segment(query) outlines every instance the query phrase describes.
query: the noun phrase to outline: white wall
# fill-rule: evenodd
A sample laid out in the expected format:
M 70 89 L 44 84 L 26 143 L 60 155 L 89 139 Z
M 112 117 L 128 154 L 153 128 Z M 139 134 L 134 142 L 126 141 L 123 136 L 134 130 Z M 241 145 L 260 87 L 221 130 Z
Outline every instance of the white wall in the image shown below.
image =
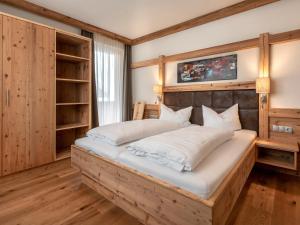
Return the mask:
M 276 45 L 272 48 L 272 58 L 271 63 L 272 67 L 271 74 L 272 81 L 271 100 L 271 107 L 292 108 L 300 108 L 300 67 L 299 63 L 300 55 L 300 40 L 295 42 L 290 42 L 282 44 Z
M 300 28 L 300 18 L 299 14 L 300 6 L 300 0 L 284 0 L 269 5 L 232 16 L 200 26 L 155 40 L 138 45 L 133 47 L 133 61 L 135 62 L 152 58 L 156 58 L 160 55 L 170 55 L 214 46 L 243 40 L 258 37 L 259 34 L 267 32 L 276 33 L 288 31 Z M 134 101 L 141 100 L 152 103 L 155 97 L 150 86 L 154 83 L 158 75 L 158 70 L 153 70 L 153 68 L 138 69 L 133 71 L 133 79 Z M 254 80 L 258 73 L 258 64 L 259 57 L 257 49 L 238 51 L 238 79 L 243 80 Z M 274 47 L 272 64 L 274 76 L 274 84 L 279 78 L 277 74 L 289 74 L 290 80 L 296 80 L 295 74 L 297 74 L 297 70 L 291 61 L 287 62 L 284 67 L 289 67 L 288 71 L 282 71 L 282 67 L 274 70 L 283 52 L 289 56 L 300 54 L 300 50 L 297 46 L 296 42 Z M 272 107 L 287 107 L 289 102 L 290 107 L 296 107 L 300 108 L 300 101 L 297 96 L 300 96 L 300 88 L 291 94 L 291 90 L 288 84 L 275 84 L 280 86 L 282 96 L 278 97 L 280 94 L 275 95 L 275 90 L 271 97 Z M 167 84 L 176 84 L 176 66 L 177 62 L 167 64 Z M 149 74 L 152 74 L 152 79 Z
M 144 101 L 150 103 L 154 103 L 156 99 L 156 97 L 153 93 L 153 85 L 157 84 L 159 79 L 158 78 L 158 66 L 150 66 L 152 67 L 147 67 L 141 68 L 134 70 L 132 75 L 133 79 L 132 81 L 133 85 L 133 94 L 132 92 L 133 98 L 133 102 L 142 101 Z
M 0 3 L 0 12 L 6 13 L 9 14 L 26 19 L 39 23 L 53 27 L 70 32 L 78 34 L 80 34 L 80 29 L 79 29 L 75 27 L 64 24 L 41 16 L 19 9 Z

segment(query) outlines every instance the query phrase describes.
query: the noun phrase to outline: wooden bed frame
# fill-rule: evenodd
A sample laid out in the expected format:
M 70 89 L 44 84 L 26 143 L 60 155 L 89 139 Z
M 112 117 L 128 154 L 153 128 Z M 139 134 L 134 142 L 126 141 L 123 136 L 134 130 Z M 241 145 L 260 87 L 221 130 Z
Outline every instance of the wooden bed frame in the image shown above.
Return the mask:
M 144 174 L 112 160 L 100 156 L 77 146 L 72 146 L 71 156 L 72 160 L 72 165 L 80 169 L 82 177 L 82 182 L 136 218 L 142 223 L 148 225 L 225 225 L 227 220 L 240 193 L 255 163 L 255 140 L 248 148 L 243 156 L 217 189 L 210 198 L 206 200 L 200 198 L 194 194 L 177 187 L 159 179 Z

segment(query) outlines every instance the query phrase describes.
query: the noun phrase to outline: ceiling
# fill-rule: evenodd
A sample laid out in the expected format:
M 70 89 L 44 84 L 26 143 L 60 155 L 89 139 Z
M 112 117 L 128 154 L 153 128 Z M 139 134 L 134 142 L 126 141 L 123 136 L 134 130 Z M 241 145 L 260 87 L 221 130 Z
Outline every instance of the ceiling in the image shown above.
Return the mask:
M 133 39 L 188 20 L 228 6 L 243 1 L 241 0 L 28 0 L 28 1 L 66 15 L 82 21 L 102 28 L 129 38 Z

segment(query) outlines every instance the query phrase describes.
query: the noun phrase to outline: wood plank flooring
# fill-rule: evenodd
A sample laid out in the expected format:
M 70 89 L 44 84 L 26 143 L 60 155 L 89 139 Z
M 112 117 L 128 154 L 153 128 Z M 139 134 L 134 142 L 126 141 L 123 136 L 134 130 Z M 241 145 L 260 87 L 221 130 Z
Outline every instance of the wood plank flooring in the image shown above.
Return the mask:
M 77 170 L 70 168 L 70 160 L 65 160 L 53 164 L 3 178 L 0 178 L 0 224 L 3 225 L 94 225 L 140 225 L 135 219 L 127 214 L 81 183 L 79 174 Z
M 142 225 L 130 216 L 81 183 L 78 175 L 78 171 L 70 167 L 70 160 L 65 160 L 59 162 L 6 177 L 0 178 L 0 224 L 3 225 Z M 228 221 L 228 225 L 300 225 L 300 179 L 287 175 L 271 173 L 267 171 L 257 169 L 252 172 L 244 189 Z

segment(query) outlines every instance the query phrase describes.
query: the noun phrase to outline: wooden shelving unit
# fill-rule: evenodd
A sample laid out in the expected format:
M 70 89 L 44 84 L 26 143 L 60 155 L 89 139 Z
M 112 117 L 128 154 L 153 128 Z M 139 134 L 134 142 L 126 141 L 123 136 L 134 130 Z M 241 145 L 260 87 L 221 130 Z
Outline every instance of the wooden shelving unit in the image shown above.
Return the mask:
M 58 30 L 56 33 L 56 161 L 70 157 L 70 147 L 77 138 L 83 137 L 91 126 L 91 43 L 90 39 L 83 37 L 67 33 Z
M 290 144 L 267 140 L 258 140 L 256 143 L 257 151 L 256 158 L 256 162 L 263 164 L 269 165 L 282 168 L 293 170 L 297 170 L 297 155 L 299 151 L 299 147 L 297 143 L 290 143 Z

